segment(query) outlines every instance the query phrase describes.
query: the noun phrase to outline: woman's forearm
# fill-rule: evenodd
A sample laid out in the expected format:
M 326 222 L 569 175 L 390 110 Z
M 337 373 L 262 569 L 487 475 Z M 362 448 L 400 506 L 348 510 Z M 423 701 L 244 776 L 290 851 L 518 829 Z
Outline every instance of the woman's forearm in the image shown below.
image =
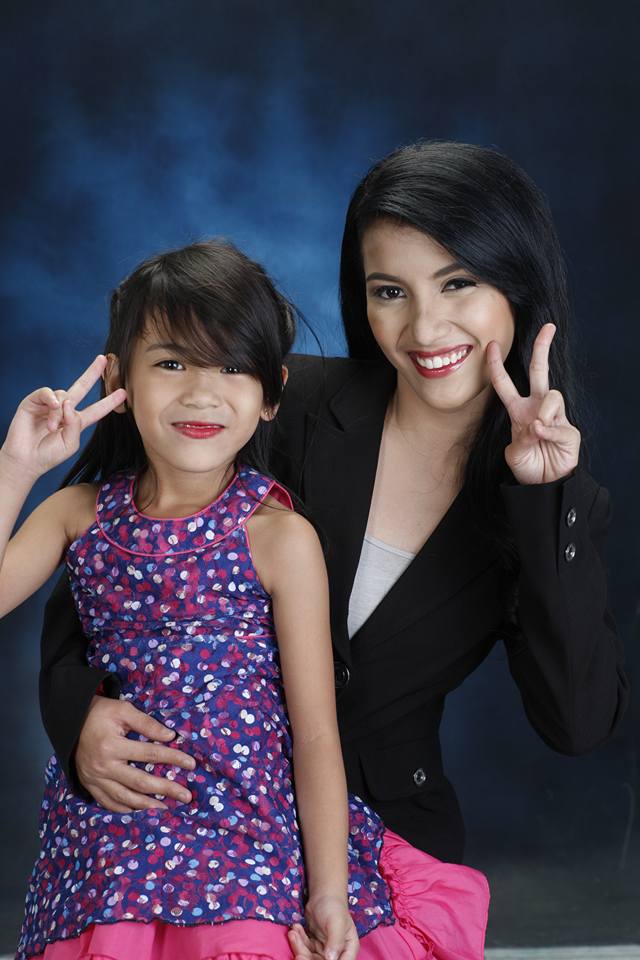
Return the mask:
M 302 834 L 309 899 L 327 896 L 347 897 L 347 870 L 348 802 L 345 776 L 339 738 L 337 732 L 321 735 L 307 742 L 294 742 L 293 753 L 294 775 L 298 813 Z
M 520 688 L 529 718 L 542 737 L 554 748 L 568 754 L 584 754 L 608 738 L 623 715 L 629 696 L 623 661 L 623 648 L 609 609 L 603 559 L 605 534 L 609 523 L 609 499 L 607 493 L 579 466 L 574 475 L 558 483 L 528 487 L 507 487 L 503 491 L 520 558 L 518 633 L 507 646 L 511 672 Z

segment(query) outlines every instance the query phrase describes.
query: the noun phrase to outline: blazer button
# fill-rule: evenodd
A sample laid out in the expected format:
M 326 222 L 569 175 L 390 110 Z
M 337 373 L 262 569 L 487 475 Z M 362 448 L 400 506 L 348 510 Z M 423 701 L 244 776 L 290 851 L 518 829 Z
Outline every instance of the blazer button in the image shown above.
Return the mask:
M 565 519 L 566 525 L 569 529 L 575 524 L 577 517 L 577 513 L 576 509 L 572 507 L 567 513 Z
M 337 690 L 343 689 L 349 683 L 350 677 L 350 672 L 346 664 L 340 661 L 334 661 L 334 683 Z
M 416 786 L 421 786 L 426 782 L 427 778 L 426 774 L 423 768 L 419 767 L 413 774 L 413 780 Z
M 564 553 L 565 558 L 566 562 L 571 562 L 575 558 L 576 554 L 576 545 L 571 541 L 566 547 Z

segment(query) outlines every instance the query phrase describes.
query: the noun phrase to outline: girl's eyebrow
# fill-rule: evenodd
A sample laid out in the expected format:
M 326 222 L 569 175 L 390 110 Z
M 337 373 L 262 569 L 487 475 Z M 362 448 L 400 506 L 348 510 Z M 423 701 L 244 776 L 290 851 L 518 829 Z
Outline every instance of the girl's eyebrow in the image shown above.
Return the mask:
M 178 352 L 183 352 L 184 348 L 177 344 L 172 342 L 167 342 L 165 343 L 154 343 L 150 345 L 146 348 L 145 353 L 151 352 L 155 350 L 166 350 Z

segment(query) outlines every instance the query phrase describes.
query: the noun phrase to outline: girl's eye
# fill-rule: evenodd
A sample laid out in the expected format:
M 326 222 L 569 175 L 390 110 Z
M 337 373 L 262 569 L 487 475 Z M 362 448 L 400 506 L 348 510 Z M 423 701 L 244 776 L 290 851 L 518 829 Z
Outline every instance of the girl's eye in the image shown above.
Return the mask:
M 183 365 L 179 361 L 172 359 L 167 359 L 159 362 L 155 365 L 163 369 L 173 370 L 184 369 Z
M 377 287 L 373 291 L 373 296 L 385 300 L 396 300 L 401 298 L 405 295 L 401 287 L 386 285 Z
M 459 277 L 447 281 L 443 289 L 446 290 L 456 290 L 463 289 L 466 287 L 477 285 L 476 281 L 469 278 Z
M 229 365 L 222 368 L 222 373 L 236 374 L 240 374 L 241 372 L 240 368 L 232 365 Z

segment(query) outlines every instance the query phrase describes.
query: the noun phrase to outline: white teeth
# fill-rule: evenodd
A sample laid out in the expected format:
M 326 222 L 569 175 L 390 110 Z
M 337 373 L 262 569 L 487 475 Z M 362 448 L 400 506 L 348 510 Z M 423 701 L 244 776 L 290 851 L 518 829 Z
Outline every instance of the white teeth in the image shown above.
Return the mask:
M 470 348 L 466 347 L 458 351 L 455 351 L 447 355 L 442 355 L 431 357 L 422 357 L 416 356 L 416 360 L 419 365 L 428 369 L 439 369 L 444 366 L 448 366 L 456 363 L 468 354 Z

